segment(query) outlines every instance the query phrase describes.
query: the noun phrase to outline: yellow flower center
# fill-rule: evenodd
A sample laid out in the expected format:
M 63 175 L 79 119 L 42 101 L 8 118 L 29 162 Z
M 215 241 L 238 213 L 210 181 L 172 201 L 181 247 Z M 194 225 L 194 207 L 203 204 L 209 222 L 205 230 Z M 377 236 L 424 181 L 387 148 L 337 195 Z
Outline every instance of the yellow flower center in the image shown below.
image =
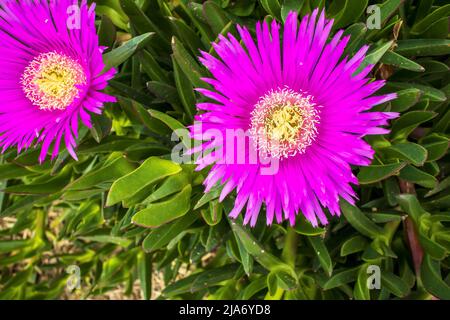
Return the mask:
M 317 106 L 311 101 L 312 97 L 294 91 L 288 88 L 272 91 L 262 97 L 255 107 L 252 113 L 250 133 L 253 140 L 257 148 L 266 154 L 278 158 L 285 158 L 304 153 L 307 147 L 311 145 L 317 134 L 317 125 L 320 119 Z
M 293 106 L 288 104 L 288 105 L 280 107 L 276 109 L 265 119 L 264 128 L 266 132 L 268 138 L 278 141 L 282 142 L 295 143 L 297 140 L 301 127 L 302 129 L 303 119 L 302 110 L 297 106 Z
M 86 84 L 86 76 L 82 66 L 75 60 L 65 55 L 54 52 L 41 54 L 31 61 L 24 71 L 21 78 L 22 88 L 27 98 L 36 106 L 42 110 L 63 110 L 69 106 L 75 99 L 79 97 L 80 90 L 78 86 Z

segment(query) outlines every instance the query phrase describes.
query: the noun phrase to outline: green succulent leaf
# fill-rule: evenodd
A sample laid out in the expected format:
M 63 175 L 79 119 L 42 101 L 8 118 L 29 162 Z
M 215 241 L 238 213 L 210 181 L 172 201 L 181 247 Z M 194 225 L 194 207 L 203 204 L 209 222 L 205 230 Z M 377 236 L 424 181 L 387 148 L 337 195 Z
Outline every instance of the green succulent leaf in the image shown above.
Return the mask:
M 400 171 L 406 164 L 402 162 L 400 163 L 396 163 L 381 165 L 373 165 L 366 167 L 361 168 L 358 175 L 358 179 L 359 183 L 364 184 L 368 184 L 378 182 L 392 176 L 397 175 Z
M 181 171 L 181 167 L 173 162 L 153 157 L 145 161 L 139 168 L 115 181 L 110 189 L 106 203 L 107 206 L 111 206 L 129 198 L 146 188 L 150 185 L 168 176 L 173 175 Z
M 192 189 L 191 185 L 187 185 L 182 191 L 169 199 L 164 201 L 150 204 L 144 209 L 136 213 L 133 217 L 132 222 L 138 225 L 149 228 L 159 226 L 182 216 L 188 212 L 190 208 L 190 197 Z
M 135 37 L 127 42 L 121 46 L 111 51 L 104 54 L 103 58 L 105 65 L 104 70 L 108 70 L 112 68 L 116 67 L 123 63 L 128 59 L 138 50 L 142 48 L 152 39 L 153 33 L 147 33 Z

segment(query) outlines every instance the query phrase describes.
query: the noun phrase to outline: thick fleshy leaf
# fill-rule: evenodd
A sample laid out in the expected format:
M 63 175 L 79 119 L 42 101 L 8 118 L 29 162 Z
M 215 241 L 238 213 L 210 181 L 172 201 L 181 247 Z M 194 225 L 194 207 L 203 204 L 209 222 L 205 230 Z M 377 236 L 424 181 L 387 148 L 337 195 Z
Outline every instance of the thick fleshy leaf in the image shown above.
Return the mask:
M 381 62 L 388 65 L 392 65 L 400 68 L 417 72 L 421 72 L 425 71 L 425 68 L 419 64 L 411 60 L 404 57 L 393 51 L 387 51 L 383 56 L 381 59 Z
M 181 167 L 173 162 L 153 157 L 145 161 L 139 168 L 117 180 L 112 185 L 108 195 L 106 205 L 110 206 L 127 199 L 146 188 L 150 185 L 168 176 L 173 175 L 181 171 Z
M 410 88 L 412 89 L 408 89 L 402 90 L 397 92 L 397 99 L 391 102 L 391 107 L 392 111 L 398 112 L 402 112 L 407 110 L 416 104 L 419 100 L 422 94 L 421 90 L 414 88 Z
M 177 220 L 162 226 L 151 231 L 148 235 L 144 240 L 142 244 L 143 249 L 147 252 L 152 252 L 162 248 L 179 235 L 183 231 L 187 229 L 198 219 L 198 215 L 194 214 L 189 214 Z
M 175 36 L 172 39 L 172 48 L 174 57 L 177 63 L 181 69 L 191 82 L 197 88 L 205 87 L 205 82 L 201 81 L 201 79 L 203 76 L 203 72 L 199 64 L 194 59 L 187 51 L 179 40 Z
M 384 236 L 385 231 L 373 222 L 362 212 L 357 208 L 351 205 L 345 201 L 341 201 L 341 206 L 344 216 L 349 223 L 357 230 L 362 234 L 367 236 L 371 238 L 376 238 Z
M 427 149 L 418 144 L 408 142 L 404 143 L 395 144 L 383 150 L 383 153 L 393 158 L 397 158 L 403 160 L 405 160 L 417 166 L 422 166 L 427 159 L 428 154 Z
M 358 176 L 358 180 L 360 184 L 366 184 L 375 183 L 383 180 L 389 177 L 394 175 L 398 175 L 400 171 L 406 164 L 402 162 L 400 163 L 395 163 L 383 165 L 373 165 L 366 167 L 361 168 Z
M 333 265 L 327 248 L 324 243 L 323 239 L 319 236 L 316 236 L 312 237 L 308 237 L 309 242 L 313 248 L 322 267 L 326 272 L 329 276 L 331 276 L 333 272 Z
M 409 135 L 415 128 L 421 124 L 434 118 L 437 115 L 433 112 L 427 111 L 412 111 L 403 115 L 398 119 L 397 119 L 393 125 L 391 135 L 397 139 L 406 139 Z
M 153 35 L 152 33 L 147 33 L 136 37 L 128 41 L 123 45 L 111 51 L 104 54 L 103 58 L 105 65 L 104 70 L 108 70 L 114 67 L 118 66 L 124 62 L 129 58 L 138 50 L 144 47 L 151 39 Z
M 424 286 L 426 290 L 437 297 L 441 299 L 450 299 L 450 287 L 442 278 L 440 267 L 440 263 L 429 256 L 425 254 L 421 268 L 421 278 Z
M 445 55 L 450 53 L 450 40 L 444 39 L 412 39 L 408 40 L 399 40 L 397 44 L 398 44 L 396 51 L 398 54 L 403 55 L 408 57 L 413 56 L 424 56 Z
M 190 197 L 192 188 L 189 184 L 179 193 L 167 200 L 149 204 L 146 209 L 138 212 L 133 217 L 132 222 L 138 225 L 149 228 L 154 228 L 180 217 L 186 214 L 190 208 Z
M 359 236 L 354 236 L 343 243 L 341 248 L 340 253 L 341 256 L 345 256 L 362 251 L 363 251 L 368 244 L 368 242 L 365 237 Z
M 135 169 L 135 166 L 128 161 L 125 157 L 121 156 L 114 160 L 108 165 L 100 168 L 96 170 L 92 171 L 69 184 L 66 188 L 66 190 L 85 190 L 96 186 L 102 183 L 111 182 L 131 172 Z
M 433 188 L 435 187 L 437 182 L 436 178 L 429 174 L 413 166 L 409 165 L 408 165 L 400 171 L 399 177 L 407 181 L 412 182 L 424 187 L 429 188 Z

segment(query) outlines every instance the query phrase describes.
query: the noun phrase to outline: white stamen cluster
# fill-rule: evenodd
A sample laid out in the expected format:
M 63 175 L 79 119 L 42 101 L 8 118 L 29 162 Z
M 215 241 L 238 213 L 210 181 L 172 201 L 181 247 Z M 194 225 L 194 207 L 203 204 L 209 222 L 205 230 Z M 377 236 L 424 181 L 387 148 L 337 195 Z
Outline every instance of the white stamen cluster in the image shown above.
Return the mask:
M 86 83 L 86 76 L 82 66 L 75 60 L 63 54 L 55 52 L 47 52 L 39 55 L 26 67 L 22 75 L 21 80 L 22 88 L 27 98 L 36 106 L 42 110 L 63 110 L 71 104 L 79 95 L 79 89 L 76 85 L 82 85 Z

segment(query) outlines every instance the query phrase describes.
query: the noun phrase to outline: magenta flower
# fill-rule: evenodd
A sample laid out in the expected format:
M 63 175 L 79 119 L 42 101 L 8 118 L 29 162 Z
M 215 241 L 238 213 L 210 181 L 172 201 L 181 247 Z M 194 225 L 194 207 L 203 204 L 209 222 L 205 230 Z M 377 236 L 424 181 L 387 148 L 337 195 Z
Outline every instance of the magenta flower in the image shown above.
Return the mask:
M 371 81 L 367 76 L 373 66 L 367 66 L 357 74 L 369 47 L 364 46 L 350 59 L 341 57 L 350 37 L 342 37 L 342 29 L 328 40 L 333 22 L 325 18 L 324 11 L 318 16 L 317 8 L 310 16 L 305 16 L 299 25 L 297 15 L 291 12 L 286 19 L 281 39 L 279 23 L 273 21 L 270 27 L 265 23 L 256 24 L 256 44 L 246 27 L 238 27 L 242 43 L 230 34 L 226 37 L 220 36 L 220 41 L 213 45 L 219 59 L 208 53 L 202 53 L 201 60 L 214 77 L 203 79 L 215 89 L 198 89 L 209 101 L 197 105 L 198 109 L 207 111 L 195 117 L 197 121 L 191 128 L 191 134 L 195 140 L 209 140 L 192 151 L 202 151 L 202 155 L 197 159 L 197 170 L 213 165 L 205 183 L 207 192 L 218 183 L 223 184 L 220 202 L 235 188 L 237 193 L 235 204 L 229 216 L 236 218 L 246 205 L 244 223 L 255 225 L 261 208 L 264 203 L 267 224 L 271 224 L 275 218 L 278 223 L 288 219 L 293 226 L 300 211 L 314 226 L 328 223 L 326 211 L 331 215 L 340 215 L 339 200 L 340 196 L 354 205 L 356 194 L 350 185 L 359 183 L 351 171 L 351 165 L 365 166 L 370 164 L 374 151 L 363 139 L 364 135 L 383 134 L 390 131 L 380 127 L 388 124 L 388 120 L 397 117 L 398 113 L 380 112 L 367 112 L 374 106 L 395 98 L 395 94 L 370 96 L 384 85 L 384 81 Z M 231 143 L 237 138 L 228 134 L 234 131 L 245 131 L 248 144 Z M 278 163 L 277 170 L 270 174 L 262 174 L 262 168 L 267 164 L 267 160 Z M 250 161 L 254 153 L 258 154 L 257 161 Z M 245 161 L 236 161 L 240 157 L 244 157 Z M 221 133 L 211 135 L 211 131 Z
M 89 8 L 85 0 L 78 6 L 77 1 L 69 0 L 0 0 L 0 63 L 1 74 L 0 79 L 0 146 L 4 152 L 10 147 L 16 147 L 19 153 L 33 145 L 42 144 L 39 160 L 44 161 L 50 148 L 52 147 L 52 159 L 57 157 L 63 137 L 67 149 L 73 158 L 77 158 L 74 149 L 78 133 L 79 119 L 86 127 L 91 127 L 91 118 L 89 113 L 101 114 L 104 102 L 114 102 L 114 98 L 101 92 L 115 73 L 114 68 L 102 74 L 104 66 L 102 59 L 103 48 L 99 46 L 95 26 L 94 4 Z

